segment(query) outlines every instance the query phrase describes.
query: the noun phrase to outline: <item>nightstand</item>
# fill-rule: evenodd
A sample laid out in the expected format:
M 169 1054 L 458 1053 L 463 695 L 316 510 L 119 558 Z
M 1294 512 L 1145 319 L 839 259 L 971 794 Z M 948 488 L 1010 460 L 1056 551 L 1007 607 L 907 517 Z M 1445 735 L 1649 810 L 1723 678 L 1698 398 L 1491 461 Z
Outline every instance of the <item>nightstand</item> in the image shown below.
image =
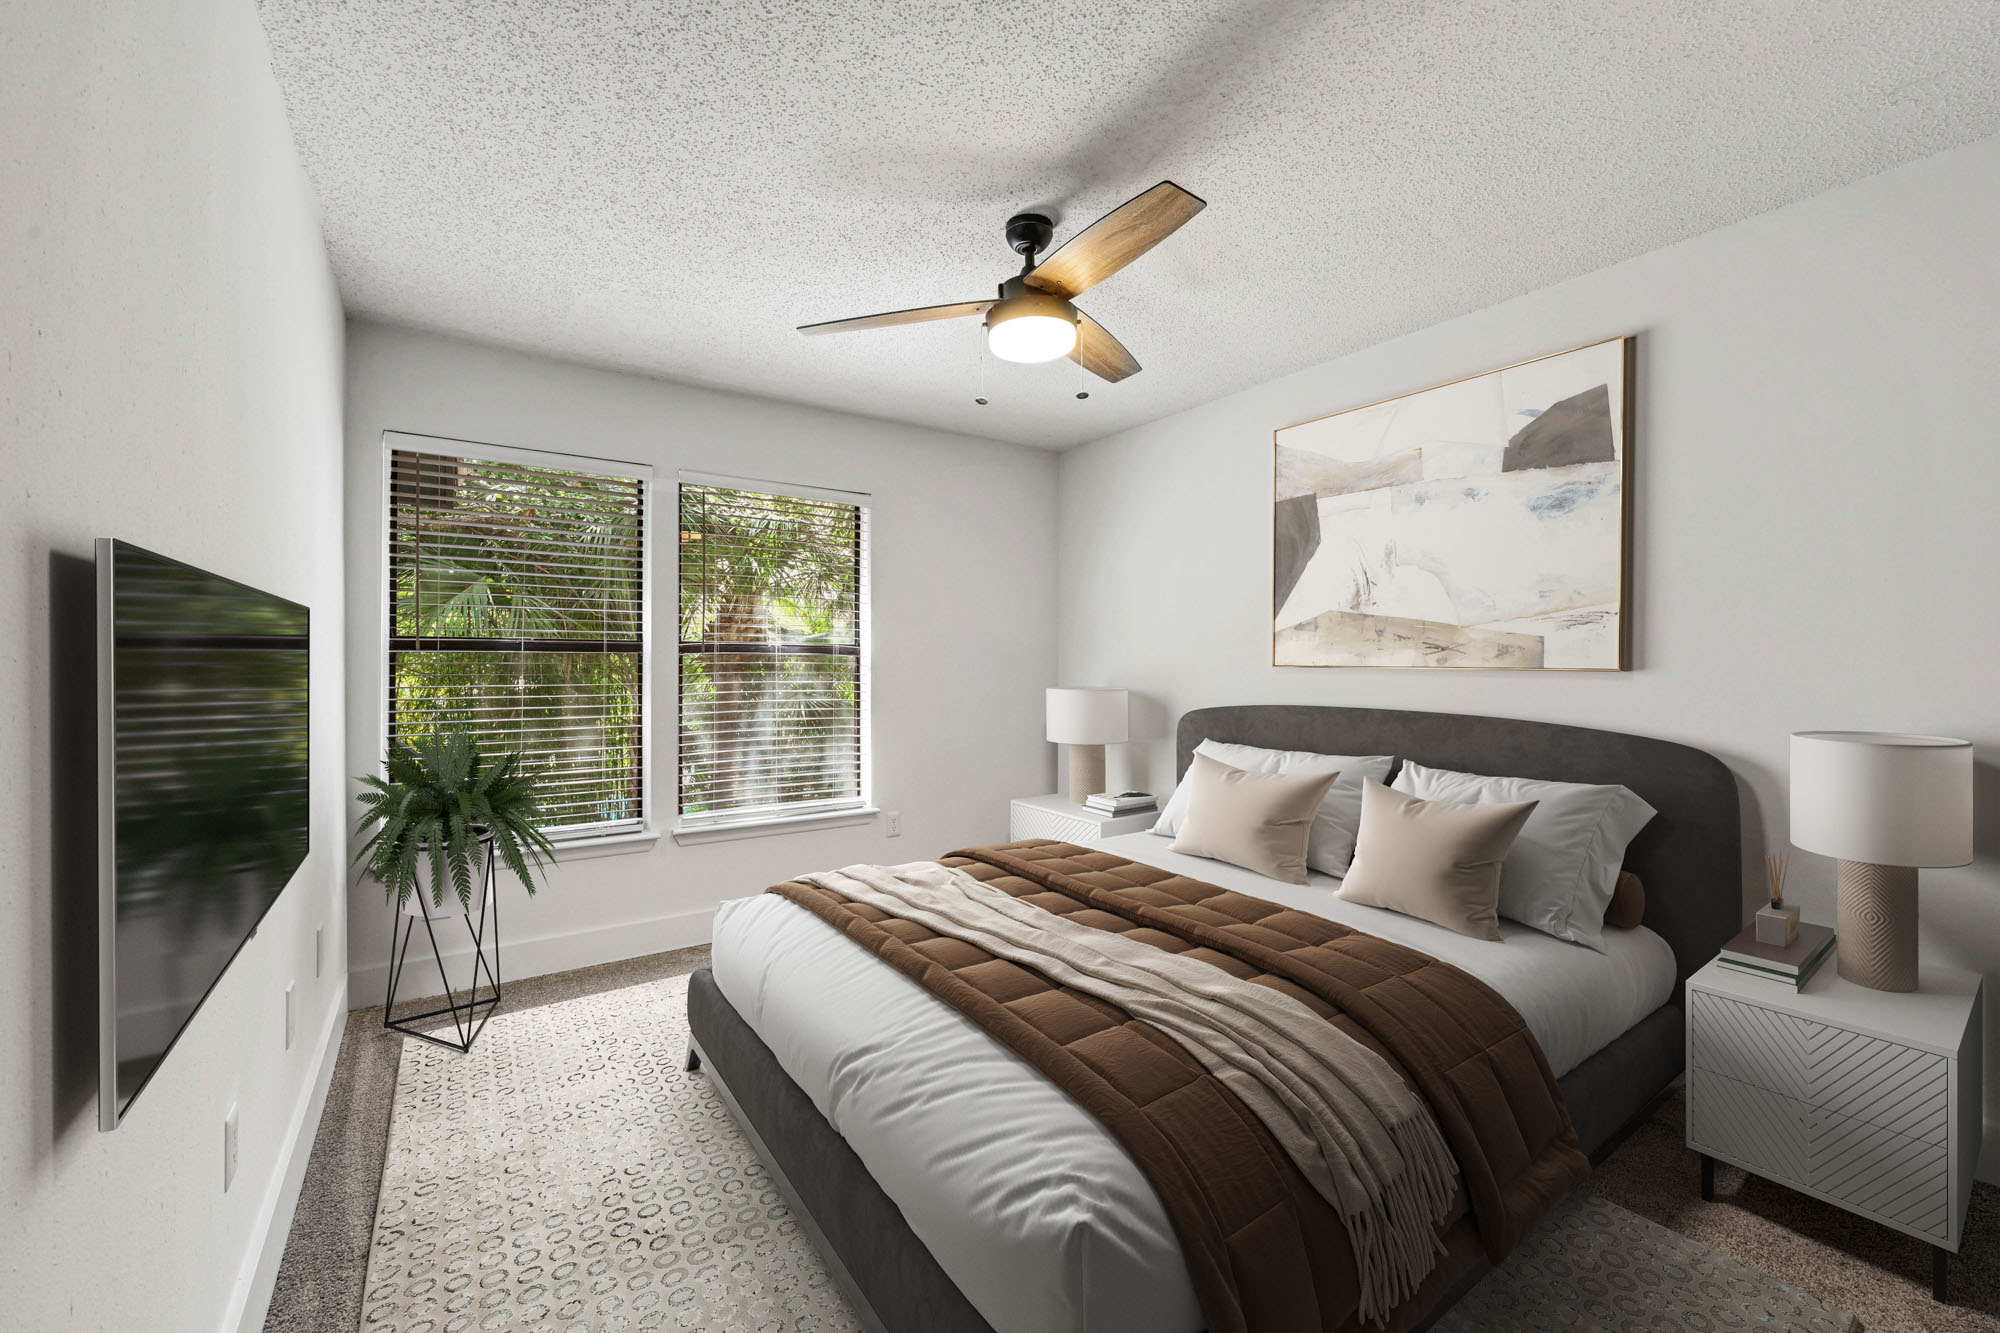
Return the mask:
M 1800 990 L 1710 964 L 1690 978 L 1687 988 L 1687 1143 L 1702 1156 L 1702 1198 L 1713 1200 L 1713 1159 L 1723 1160 L 1914 1236 L 1932 1245 L 1934 1297 L 1945 1299 L 1949 1255 L 1959 1250 L 1982 1132 L 1981 976 L 1942 967 L 1923 967 L 1916 992 L 1875 991 L 1841 979 L 1830 959 Z
M 1150 829 L 1160 819 L 1157 809 L 1138 814 L 1110 817 L 1070 802 L 1057 795 L 1013 799 L 1010 810 L 1010 839 L 1046 838 L 1084 844 L 1103 838 Z

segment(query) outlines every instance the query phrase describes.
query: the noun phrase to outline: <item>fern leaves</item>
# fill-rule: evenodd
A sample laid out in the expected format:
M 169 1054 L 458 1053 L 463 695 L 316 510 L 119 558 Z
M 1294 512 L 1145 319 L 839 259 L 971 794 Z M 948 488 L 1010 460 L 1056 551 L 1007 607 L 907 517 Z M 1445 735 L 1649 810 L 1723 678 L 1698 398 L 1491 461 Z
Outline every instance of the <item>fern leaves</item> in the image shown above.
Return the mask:
M 433 906 L 442 907 L 447 882 L 464 910 L 472 908 L 476 863 L 483 839 L 490 838 L 493 851 L 533 895 L 538 889 L 536 872 L 544 870 L 555 849 L 544 832 L 534 788 L 537 775 L 523 769 L 517 752 L 488 761 L 468 732 L 417 737 L 394 747 L 384 762 L 384 775 L 363 775 L 356 835 L 369 835 L 355 856 L 363 871 L 381 881 L 390 900 L 400 909 L 419 888 L 419 868 L 428 868 Z

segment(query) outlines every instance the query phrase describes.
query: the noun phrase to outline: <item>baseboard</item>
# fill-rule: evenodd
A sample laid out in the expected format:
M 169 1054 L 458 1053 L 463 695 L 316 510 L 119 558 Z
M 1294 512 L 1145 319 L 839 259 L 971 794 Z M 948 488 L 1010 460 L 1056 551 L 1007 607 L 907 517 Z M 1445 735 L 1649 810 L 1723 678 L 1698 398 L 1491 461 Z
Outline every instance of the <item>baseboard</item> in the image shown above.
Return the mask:
M 500 972 L 503 989 L 508 980 L 566 971 L 710 942 L 715 906 L 677 914 L 529 939 L 501 938 Z M 398 991 L 399 997 L 419 997 L 442 994 L 445 988 L 422 934 L 409 950 Z M 349 969 L 349 1001 L 359 1009 L 380 1005 L 385 998 L 389 971 L 387 959 L 377 964 Z M 473 967 L 470 944 L 444 953 L 445 966 L 455 986 L 464 987 Z
M 347 1014 L 344 992 L 331 1002 L 316 1054 L 317 1068 L 291 1119 L 282 1148 L 283 1169 L 274 1176 L 261 1205 L 258 1224 L 232 1292 L 230 1306 L 220 1326 L 224 1333 L 262 1333 L 299 1196 L 336 1065 Z

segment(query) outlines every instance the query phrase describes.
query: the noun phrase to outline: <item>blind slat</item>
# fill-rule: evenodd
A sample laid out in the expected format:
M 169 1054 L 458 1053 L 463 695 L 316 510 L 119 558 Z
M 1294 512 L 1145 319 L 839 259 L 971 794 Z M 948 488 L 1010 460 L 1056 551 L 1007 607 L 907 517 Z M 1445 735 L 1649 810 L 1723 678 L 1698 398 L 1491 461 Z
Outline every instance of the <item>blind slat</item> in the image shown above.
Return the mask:
M 777 751 L 743 750 L 736 756 L 744 767 L 754 771 L 755 777 L 742 780 L 762 780 L 777 776 L 802 775 L 828 775 L 831 767 L 835 772 L 843 756 L 840 748 L 823 748 L 815 749 L 794 747 Z M 852 760 L 852 746 L 846 748 L 845 758 Z
M 542 552 L 533 539 L 535 530 L 531 528 L 518 538 L 494 532 L 468 532 L 463 534 L 427 529 L 421 550 L 439 561 L 450 559 L 479 559 L 499 563 Z M 622 536 L 615 545 L 593 536 L 565 565 L 618 572 L 635 569 L 640 557 L 640 539 L 635 535 L 628 544 Z M 414 535 L 408 537 L 407 554 L 415 555 L 418 549 Z
M 491 586 L 497 582 L 509 593 L 524 589 L 557 589 L 583 598 L 635 597 L 641 571 L 626 562 L 598 565 L 585 561 L 565 562 L 560 571 L 495 554 L 489 547 L 478 557 L 428 548 L 427 564 L 414 569 L 409 582 L 435 586 L 469 583 L 476 580 Z

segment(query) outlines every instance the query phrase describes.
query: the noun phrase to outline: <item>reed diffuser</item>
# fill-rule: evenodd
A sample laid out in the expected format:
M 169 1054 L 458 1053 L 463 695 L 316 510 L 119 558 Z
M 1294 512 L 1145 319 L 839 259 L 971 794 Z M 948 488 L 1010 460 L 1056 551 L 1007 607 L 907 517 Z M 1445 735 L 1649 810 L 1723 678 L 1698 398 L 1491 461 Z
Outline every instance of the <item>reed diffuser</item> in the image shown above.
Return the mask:
M 1797 939 L 1800 914 L 1797 906 L 1787 906 L 1784 901 L 1784 886 L 1790 859 L 1788 854 L 1766 853 L 1765 862 L 1770 900 L 1768 905 L 1759 909 L 1756 915 L 1755 932 L 1759 943 L 1783 947 L 1791 944 Z

